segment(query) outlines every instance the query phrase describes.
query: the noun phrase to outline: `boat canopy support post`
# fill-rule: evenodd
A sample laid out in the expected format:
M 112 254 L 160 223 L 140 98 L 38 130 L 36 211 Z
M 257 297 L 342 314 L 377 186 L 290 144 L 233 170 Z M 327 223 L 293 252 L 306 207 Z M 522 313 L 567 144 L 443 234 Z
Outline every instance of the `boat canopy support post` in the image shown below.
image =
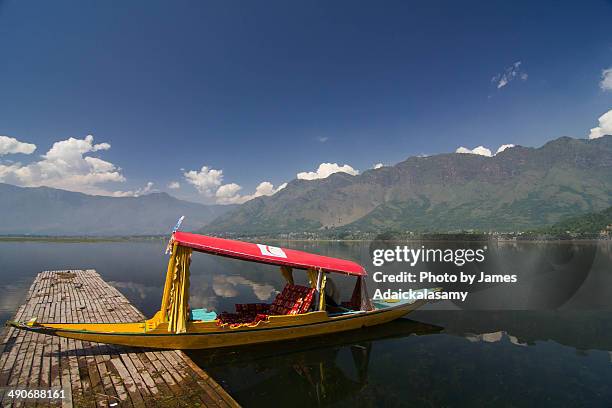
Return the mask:
M 283 265 L 280 268 L 281 273 L 285 279 L 289 284 L 294 285 L 293 272 L 291 267 Z
M 325 288 L 327 280 L 327 276 L 321 271 L 320 270 L 321 278 L 321 282 L 319 292 L 320 293 L 319 298 L 318 311 L 322 311 L 326 309 Z
M 169 304 L 170 294 L 171 289 L 172 285 L 172 278 L 174 273 L 176 262 L 176 257 L 178 245 L 174 243 L 171 250 L 171 255 L 168 262 L 166 277 L 160 310 L 162 317 L 162 322 L 167 322 L 167 312 Z
M 188 313 L 190 266 L 192 249 L 174 243 L 172 247 L 172 253 L 168 263 L 167 273 L 160 310 L 153 320 L 157 320 L 157 323 L 168 322 L 168 332 L 182 333 L 186 331 L 186 326 L 188 319 Z
M 317 268 L 312 270 L 315 275 L 316 273 L 316 282 L 314 286 L 316 290 L 315 295 L 314 303 L 315 307 L 315 310 L 325 310 L 325 295 L 324 290 L 326 282 L 326 276 L 321 268 Z M 312 284 L 312 278 L 311 280 L 311 286 Z

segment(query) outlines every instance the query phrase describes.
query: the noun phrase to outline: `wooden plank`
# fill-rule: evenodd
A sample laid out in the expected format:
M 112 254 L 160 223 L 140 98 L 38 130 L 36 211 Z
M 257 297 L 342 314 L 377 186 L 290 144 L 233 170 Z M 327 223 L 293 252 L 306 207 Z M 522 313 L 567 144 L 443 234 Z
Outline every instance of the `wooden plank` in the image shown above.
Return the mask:
M 138 349 L 49 336 L 10 328 L 3 331 L 0 338 L 0 386 L 18 386 L 22 388 L 64 388 L 67 398 L 63 400 L 14 401 L 0 394 L 0 406 L 60 406 L 64 407 L 81 406 L 89 407 L 102 406 L 132 406 L 136 407 L 159 406 L 182 407 L 186 406 L 233 407 L 240 406 L 209 375 L 180 351 L 166 351 Z M 26 321 L 35 316 L 40 321 L 79 322 L 118 322 L 141 321 L 145 317 L 117 289 L 103 281 L 99 274 L 93 270 L 42 271 L 35 279 L 28 291 L 25 302 L 18 308 L 13 320 Z

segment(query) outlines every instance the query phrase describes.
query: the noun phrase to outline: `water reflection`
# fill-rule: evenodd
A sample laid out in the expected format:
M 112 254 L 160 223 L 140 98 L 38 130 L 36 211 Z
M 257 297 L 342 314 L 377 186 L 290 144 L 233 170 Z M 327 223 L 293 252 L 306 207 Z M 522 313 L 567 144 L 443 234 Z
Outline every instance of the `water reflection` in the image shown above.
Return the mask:
M 277 343 L 273 345 L 262 345 L 214 350 L 191 351 L 187 352 L 195 362 L 210 370 L 218 370 L 223 372 L 222 377 L 230 386 L 235 395 L 248 397 L 248 405 L 262 405 L 272 397 L 275 405 L 281 406 L 332 405 L 362 391 L 368 384 L 368 370 L 371 358 L 373 343 L 388 339 L 437 333 L 441 331 L 441 327 L 405 319 L 401 319 L 385 325 L 373 327 L 367 330 L 360 330 L 294 341 Z
M 263 301 L 270 300 L 274 294 L 278 293 L 272 285 L 257 283 L 242 276 L 232 275 L 232 276 L 221 274 L 213 277 L 213 291 L 218 296 L 226 297 L 231 297 L 231 298 L 239 296 L 239 291 L 236 289 L 241 285 L 243 285 L 251 288 L 258 300 Z
M 612 401 L 612 259 L 611 242 L 591 243 L 487 243 L 489 252 L 482 268 L 486 273 L 517 273 L 521 277 L 518 285 L 481 285 L 471 292 L 465 305 L 442 302 L 428 305 L 408 316 L 415 321 L 401 320 L 383 326 L 325 337 L 239 349 L 200 352 L 194 357 L 244 405 L 343 406 L 500 406 L 602 406 L 602 401 Z M 81 243 L 0 242 L 0 319 L 5 320 L 12 316 L 35 275 L 42 270 L 93 268 L 125 294 L 142 312 L 151 317 L 159 307 L 167 260 L 164 240 L 143 242 Z M 193 307 L 206 307 L 220 311 L 233 309 L 235 303 L 270 301 L 285 283 L 277 268 L 195 253 L 193 261 L 190 300 Z M 377 269 L 370 262 L 370 243 L 322 242 L 287 242 L 280 245 L 358 261 L 371 272 Z M 483 244 L 477 243 L 419 243 L 409 245 L 456 248 Z M 354 280 L 333 278 L 345 297 L 351 293 Z M 435 264 L 419 264 L 414 268 L 441 272 L 445 269 Z M 295 277 L 298 282 L 306 277 L 296 272 Z
M 436 275 L 449 274 L 458 276 L 461 272 L 478 276 L 482 273 L 486 275 L 517 275 L 517 283 L 496 283 L 478 282 L 471 284 L 458 282 L 440 284 L 446 291 L 468 291 L 467 301 L 450 301 L 439 304 L 437 308 L 473 310 L 551 310 L 570 305 L 574 308 L 612 308 L 612 298 L 608 295 L 612 287 L 612 254 L 610 242 L 581 243 L 577 242 L 547 243 L 462 242 L 414 241 L 405 243 L 395 242 L 371 242 L 369 252 L 378 249 L 393 249 L 399 245 L 414 249 L 441 249 L 445 250 L 484 249 L 486 255 L 483 263 L 474 262 L 457 265 L 451 262 L 431 262 L 420 260 L 413 266 L 397 262 L 379 267 L 371 266 L 370 271 L 379 270 L 387 274 L 397 274 L 403 271 L 415 272 L 428 271 Z M 399 289 L 431 287 L 430 283 L 400 284 L 378 283 L 371 281 L 369 287 L 385 289 Z
M 598 350 L 605 351 L 612 350 L 612 317 L 608 310 L 592 311 L 455 311 L 418 310 L 409 315 L 413 319 L 443 326 L 445 334 L 469 338 L 479 338 L 483 335 L 489 335 L 502 332 L 508 335 L 512 343 L 518 344 L 535 345 L 539 342 L 553 341 L 576 350 L 586 351 L 591 350 Z
M 604 344 L 579 342 L 580 335 L 594 339 L 602 332 L 595 330 L 573 334 L 575 348 L 563 345 L 546 338 L 556 330 L 537 332 L 538 323 L 546 320 L 551 328 L 563 322 L 543 316 L 530 323 L 531 316 L 519 311 L 489 319 L 486 312 L 452 323 L 456 318 L 471 312 L 424 312 L 413 314 L 417 319 L 445 321 L 447 328 L 406 319 L 402 319 L 383 326 L 298 341 L 229 349 L 190 351 L 190 356 L 226 387 L 237 400 L 247 406 L 260 406 L 271 404 L 282 406 L 504 406 L 601 406 L 612 397 L 612 368 L 609 351 L 593 350 L 589 347 Z M 512 320 L 528 325 L 516 335 L 496 328 L 508 324 L 513 331 Z M 579 328 L 575 324 L 564 326 L 570 332 Z

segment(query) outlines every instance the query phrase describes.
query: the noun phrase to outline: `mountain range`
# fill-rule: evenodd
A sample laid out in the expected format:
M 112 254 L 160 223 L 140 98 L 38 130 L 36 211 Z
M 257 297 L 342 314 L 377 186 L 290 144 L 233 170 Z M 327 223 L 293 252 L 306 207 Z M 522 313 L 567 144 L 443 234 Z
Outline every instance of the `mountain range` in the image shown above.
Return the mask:
M 185 215 L 188 222 L 186 229 L 194 230 L 202 227 L 216 217 L 233 209 L 233 206 L 205 205 L 179 200 L 165 193 L 154 193 L 138 197 L 118 197 L 96 196 L 46 187 L 26 188 L 0 183 L 0 235 L 17 234 L 54 235 L 145 235 L 168 234 L 181 215 Z
M 397 165 L 369 170 L 355 176 L 344 173 L 336 173 L 324 179 L 291 181 L 286 188 L 272 196 L 253 199 L 220 216 L 201 230 L 210 233 L 263 234 L 339 229 L 364 232 L 401 231 L 405 230 L 431 232 L 475 229 L 480 230 L 516 231 L 554 224 L 567 217 L 604 210 L 612 205 L 612 135 L 590 140 L 564 137 L 549 142 L 538 148 L 516 146 L 505 150 L 492 157 L 470 154 L 442 154 L 426 157 L 411 157 Z
M 319 180 L 294 180 L 274 195 L 258 197 L 241 205 L 205 205 L 180 200 L 165 193 L 154 193 L 138 197 L 118 197 L 96 196 L 45 187 L 27 188 L 0 183 L 0 235 L 21 234 L 44 235 L 144 235 L 167 234 L 180 215 L 186 215 L 185 230 L 216 234 L 261 235 L 294 232 L 315 232 L 323 230 L 378 232 L 398 231 L 443 232 L 473 229 L 477 230 L 514 231 L 550 226 L 570 217 L 602 211 L 612 205 L 612 135 L 591 140 L 562 137 L 537 148 L 517 146 L 505 150 L 492 157 L 454 153 L 410 158 L 395 165 L 365 171 L 356 176 L 340 172 Z

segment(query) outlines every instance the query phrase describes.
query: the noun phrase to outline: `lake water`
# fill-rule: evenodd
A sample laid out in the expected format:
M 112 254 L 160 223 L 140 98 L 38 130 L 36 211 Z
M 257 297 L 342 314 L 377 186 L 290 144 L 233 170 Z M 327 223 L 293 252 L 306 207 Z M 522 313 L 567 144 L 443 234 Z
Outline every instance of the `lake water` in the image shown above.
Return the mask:
M 243 405 L 344 406 L 610 406 L 612 396 L 612 243 L 470 243 L 412 242 L 411 247 L 444 248 L 486 247 L 487 255 L 483 264 L 458 266 L 420 262 L 408 270 L 456 273 L 460 270 L 493 274 L 512 273 L 518 276 L 517 284 L 477 284 L 472 287 L 466 303 L 446 301 L 430 304 L 402 319 L 383 326 L 324 337 L 252 347 L 189 352 L 190 356 L 216 379 Z M 160 240 L 143 241 L 73 243 L 51 242 L 0 242 L 0 319 L 10 319 L 34 277 L 41 270 L 93 268 L 122 292 L 146 315 L 151 315 L 159 308 L 167 258 L 163 253 L 166 243 Z M 270 302 L 285 283 L 276 268 L 195 253 L 192 265 L 191 306 L 233 311 L 233 303 Z M 387 243 L 339 243 L 287 242 L 283 246 L 356 260 L 370 271 L 381 270 L 372 266 L 370 256 L 373 249 L 392 245 Z M 345 297 L 350 296 L 352 281 L 347 278 L 333 278 Z M 388 273 L 406 269 L 405 265 L 381 269 Z M 372 293 L 377 285 L 370 280 L 369 289 Z M 465 285 L 456 284 L 453 289 L 466 289 Z

